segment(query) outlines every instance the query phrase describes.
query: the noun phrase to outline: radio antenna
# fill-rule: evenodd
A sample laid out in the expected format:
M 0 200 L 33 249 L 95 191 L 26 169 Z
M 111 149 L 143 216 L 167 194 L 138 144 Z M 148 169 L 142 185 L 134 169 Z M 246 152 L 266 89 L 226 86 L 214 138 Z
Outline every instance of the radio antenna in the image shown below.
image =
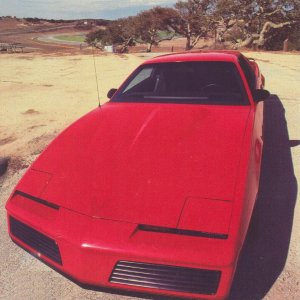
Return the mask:
M 92 44 L 92 51 L 93 57 L 94 67 L 96 82 L 97 89 L 98 99 L 98 105 L 101 109 L 100 97 L 99 90 L 98 80 L 97 73 L 97 71 L 95 59 L 94 51 L 94 47 Z

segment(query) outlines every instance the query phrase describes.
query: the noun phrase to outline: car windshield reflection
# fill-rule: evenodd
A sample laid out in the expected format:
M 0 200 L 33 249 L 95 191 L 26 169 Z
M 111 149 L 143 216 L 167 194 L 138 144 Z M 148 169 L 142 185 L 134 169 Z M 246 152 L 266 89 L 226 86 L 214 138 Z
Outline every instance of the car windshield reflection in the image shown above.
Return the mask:
M 201 62 L 178 62 L 147 64 L 143 65 L 134 72 L 125 83 L 122 89 L 115 94 L 112 101 L 117 102 L 145 102 L 168 103 L 181 103 L 237 105 L 245 105 L 249 104 L 239 73 L 235 65 L 230 62 L 203 61 Z

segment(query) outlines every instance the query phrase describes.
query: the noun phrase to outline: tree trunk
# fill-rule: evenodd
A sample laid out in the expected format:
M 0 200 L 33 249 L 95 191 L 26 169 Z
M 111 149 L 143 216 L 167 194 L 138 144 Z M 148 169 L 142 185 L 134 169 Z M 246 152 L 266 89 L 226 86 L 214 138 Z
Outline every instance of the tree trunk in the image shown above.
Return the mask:
M 187 51 L 192 49 L 191 44 L 191 34 L 190 25 L 188 22 L 187 26 L 186 39 L 186 45 L 185 50 Z
M 253 35 L 249 35 L 247 38 L 238 43 L 234 44 L 233 44 L 232 48 L 235 49 L 237 49 L 245 47 L 250 47 L 253 42 L 254 38 L 254 36 Z
M 147 44 L 147 47 L 146 52 L 149 52 L 149 54 L 152 50 L 153 43 L 151 42 Z
M 292 21 L 284 22 L 277 24 L 270 21 L 267 21 L 263 26 L 263 27 L 259 35 L 258 39 L 253 41 L 253 43 L 260 47 L 264 46 L 265 42 L 266 41 L 265 36 L 271 28 L 275 29 L 279 29 L 292 24 L 296 22 Z
M 188 36 L 186 36 L 186 43 L 185 50 L 187 51 L 192 49 L 191 44 L 191 38 L 188 34 Z
M 195 47 L 199 41 L 201 37 L 201 35 L 198 35 L 193 41 L 191 45 L 191 49 Z
M 133 40 L 133 38 L 131 37 L 127 39 L 123 45 L 120 52 L 123 53 L 127 53 L 128 51 L 129 44 L 130 46 Z
M 234 44 L 233 43 L 232 49 L 237 49 L 245 47 L 251 47 L 251 46 L 256 49 L 265 45 L 266 39 L 266 35 L 272 27 L 274 29 L 279 29 L 289 25 L 296 23 L 293 21 L 284 22 L 277 24 L 270 21 L 266 21 L 263 26 L 260 32 L 261 33 L 256 34 L 256 33 L 248 35 L 247 38 L 238 43 Z

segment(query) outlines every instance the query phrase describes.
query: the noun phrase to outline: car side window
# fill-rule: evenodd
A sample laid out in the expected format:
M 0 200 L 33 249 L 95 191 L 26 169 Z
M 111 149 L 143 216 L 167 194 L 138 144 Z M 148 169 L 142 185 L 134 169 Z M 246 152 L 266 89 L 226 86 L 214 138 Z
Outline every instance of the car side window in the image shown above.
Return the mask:
M 256 84 L 255 79 L 255 75 L 253 71 L 243 56 L 240 56 L 239 59 L 239 63 L 244 73 L 248 84 L 251 91 L 254 91 L 255 89 Z
M 151 66 L 147 67 L 146 67 L 140 71 L 137 75 L 130 83 L 126 88 L 124 91 L 124 93 L 129 90 L 132 89 L 140 84 L 150 78 L 153 71 L 153 67 L 149 67 Z

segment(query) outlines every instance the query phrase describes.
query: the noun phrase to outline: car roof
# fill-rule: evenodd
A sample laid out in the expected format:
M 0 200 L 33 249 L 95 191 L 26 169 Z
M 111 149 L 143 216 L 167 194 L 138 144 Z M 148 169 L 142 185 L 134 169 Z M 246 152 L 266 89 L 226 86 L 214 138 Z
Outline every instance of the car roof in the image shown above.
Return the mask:
M 158 56 L 146 61 L 144 64 L 158 63 L 173 62 L 177 62 L 200 61 L 220 61 L 233 62 L 237 62 L 238 57 L 242 55 L 239 51 L 212 50 L 214 51 L 194 51 L 175 53 Z

